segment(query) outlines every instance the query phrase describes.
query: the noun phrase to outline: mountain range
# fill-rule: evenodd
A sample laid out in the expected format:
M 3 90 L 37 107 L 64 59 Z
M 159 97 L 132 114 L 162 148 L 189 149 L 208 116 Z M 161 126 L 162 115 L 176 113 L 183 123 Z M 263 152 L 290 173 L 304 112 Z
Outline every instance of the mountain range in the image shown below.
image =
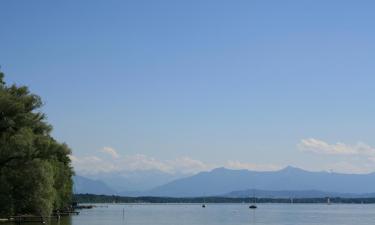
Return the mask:
M 82 176 L 77 175 L 73 177 L 74 188 L 73 186 L 73 192 L 77 194 L 81 193 L 100 194 L 102 194 L 111 195 L 116 193 L 116 191 L 114 190 L 105 183 L 103 181 L 90 179 Z
M 157 196 L 180 197 L 213 196 L 248 197 L 254 195 L 258 197 L 320 197 L 325 196 L 348 197 L 357 197 L 361 196 L 365 197 L 374 196 L 375 188 L 375 173 L 365 174 L 346 174 L 326 172 L 312 172 L 289 166 L 281 170 L 264 172 L 244 170 L 235 170 L 223 168 L 218 168 L 208 172 L 202 172 L 188 177 L 178 178 L 155 187 L 150 184 L 148 190 L 142 190 L 122 191 L 111 186 L 112 182 L 104 182 L 100 180 L 93 181 L 98 183 L 96 185 L 90 184 L 91 186 L 86 190 L 83 186 L 82 180 L 78 189 L 76 184 L 76 193 L 113 194 L 132 196 Z M 92 190 L 97 185 L 98 190 Z
M 137 193 L 147 191 L 154 188 L 165 184 L 177 179 L 181 178 L 186 177 L 186 175 L 180 174 L 171 174 L 167 173 L 157 170 L 146 170 L 144 171 L 138 171 L 116 172 L 100 173 L 93 175 L 86 175 L 85 177 L 93 180 L 97 180 L 102 181 L 107 184 L 117 193 L 123 195 L 127 195 L 133 193 Z

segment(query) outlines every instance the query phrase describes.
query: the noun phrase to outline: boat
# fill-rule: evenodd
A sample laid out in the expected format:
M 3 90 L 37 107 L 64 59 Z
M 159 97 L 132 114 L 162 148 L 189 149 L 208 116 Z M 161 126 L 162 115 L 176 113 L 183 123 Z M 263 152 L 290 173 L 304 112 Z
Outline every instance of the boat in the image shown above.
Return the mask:
M 253 189 L 253 205 L 252 203 L 249 207 L 249 209 L 257 209 L 257 207 L 255 203 L 255 192 Z
M 202 208 L 205 208 L 206 206 L 205 202 L 205 198 L 203 198 L 203 201 Z

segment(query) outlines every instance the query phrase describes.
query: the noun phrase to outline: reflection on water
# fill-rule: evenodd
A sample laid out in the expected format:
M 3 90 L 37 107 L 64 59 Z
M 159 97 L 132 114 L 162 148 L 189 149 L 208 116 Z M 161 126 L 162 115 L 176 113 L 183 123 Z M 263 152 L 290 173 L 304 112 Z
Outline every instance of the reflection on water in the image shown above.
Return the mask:
M 375 220 L 375 205 L 343 205 L 303 204 L 258 204 L 258 209 L 254 210 L 249 209 L 247 204 L 208 204 L 206 208 L 202 208 L 200 204 L 146 204 L 138 205 L 112 204 L 110 205 L 99 205 L 95 208 L 82 210 L 79 216 L 64 217 L 59 221 L 53 220 L 49 221 L 49 225 L 309 225 L 313 224 L 326 225 L 373 225 Z M 25 223 L 28 225 L 35 225 L 41 223 Z M 0 224 L 1 225 L 10 225 L 8 223 Z
M 251 223 L 252 224 L 256 224 L 256 210 L 250 210 L 253 211 L 249 214 L 251 214 L 251 221 L 250 219 Z
M 65 225 L 72 225 L 72 217 L 70 216 L 64 216 L 66 217 L 61 217 L 60 220 L 54 221 L 52 223 L 50 220 L 48 224 Z
M 45 222 L 50 225 L 72 225 L 72 217 L 70 216 L 66 216 L 62 217 L 58 220 L 54 218 L 49 219 Z M 41 223 L 39 222 L 25 222 L 20 224 L 27 225 L 41 225 Z M 0 225 L 14 225 L 19 223 L 9 223 L 11 222 L 1 223 L 0 221 Z

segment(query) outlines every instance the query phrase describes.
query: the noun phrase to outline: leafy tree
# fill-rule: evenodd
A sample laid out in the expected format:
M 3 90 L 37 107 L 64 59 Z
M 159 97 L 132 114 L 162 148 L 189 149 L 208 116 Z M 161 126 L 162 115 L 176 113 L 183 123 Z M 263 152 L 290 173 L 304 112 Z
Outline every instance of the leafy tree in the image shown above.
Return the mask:
M 4 74 L 0 72 L 0 215 L 6 216 L 17 214 L 34 214 L 46 216 L 50 214 L 53 209 L 60 209 L 68 206 L 71 200 L 72 190 L 72 179 L 73 171 L 70 164 L 70 160 L 69 155 L 72 153 L 67 145 L 59 143 L 50 136 L 52 126 L 47 123 L 45 114 L 40 111 L 42 104 L 41 97 L 31 93 L 27 87 L 13 85 L 7 86 L 4 80 Z

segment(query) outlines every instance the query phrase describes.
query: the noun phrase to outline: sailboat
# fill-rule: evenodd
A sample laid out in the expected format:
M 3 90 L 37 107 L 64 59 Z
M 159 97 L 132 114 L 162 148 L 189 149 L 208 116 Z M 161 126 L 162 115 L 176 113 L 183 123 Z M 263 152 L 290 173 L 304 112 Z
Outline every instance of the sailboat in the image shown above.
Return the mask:
M 203 197 L 203 201 L 202 208 L 205 208 L 206 206 L 205 201 L 205 197 Z
M 253 189 L 253 205 L 252 203 L 249 207 L 249 209 L 257 209 L 257 207 L 255 203 L 255 192 Z

